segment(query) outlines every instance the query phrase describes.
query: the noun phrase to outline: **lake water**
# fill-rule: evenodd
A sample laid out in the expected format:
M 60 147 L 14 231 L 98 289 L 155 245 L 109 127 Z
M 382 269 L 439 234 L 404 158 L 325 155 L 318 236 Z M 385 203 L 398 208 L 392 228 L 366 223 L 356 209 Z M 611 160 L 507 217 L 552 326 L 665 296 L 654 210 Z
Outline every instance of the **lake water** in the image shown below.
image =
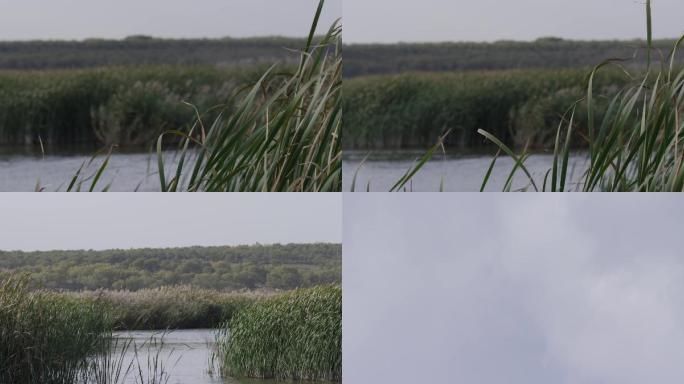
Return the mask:
M 131 340 L 138 347 L 138 355 L 136 360 L 143 369 L 143 374 L 146 375 L 148 365 L 148 361 L 153 361 L 155 356 L 159 356 L 159 360 L 163 365 L 170 378 L 167 384 L 277 384 L 273 381 L 267 380 L 251 380 L 223 379 L 210 374 L 208 370 L 213 349 L 215 345 L 215 331 L 210 329 L 201 329 L 199 330 L 179 330 L 166 333 L 159 331 L 132 331 L 118 332 L 114 335 L 122 340 Z M 132 347 L 129 347 L 124 358 L 125 363 L 136 357 Z M 136 378 L 130 373 L 126 379 L 125 383 L 136 384 Z M 158 344 L 150 343 L 154 339 Z
M 39 154 L 5 150 L 0 152 L 0 192 L 12 192 L 35 191 L 37 183 L 46 191 L 61 191 L 65 190 L 75 173 L 83 163 L 89 161 L 94 151 L 88 152 L 65 154 L 55 154 L 44 156 Z M 160 187 L 157 171 L 157 160 L 156 153 L 114 153 L 111 157 L 108 165 L 97 184 L 96 190 L 101 190 L 110 183 L 109 191 L 159 191 Z M 94 174 L 104 159 L 101 155 L 87 168 L 82 171 L 81 175 L 87 177 Z M 172 164 L 175 157 L 175 153 L 171 153 L 166 157 Z M 90 183 L 85 182 L 82 189 L 88 190 Z
M 482 153 L 436 155 L 413 177 L 412 182 L 406 185 L 407 190 L 418 192 L 436 192 L 440 190 L 440 184 L 443 179 L 444 191 L 459 192 L 473 192 L 479 190 L 493 156 L 493 150 L 486 154 Z M 425 152 L 411 151 L 374 151 L 359 169 L 359 165 L 369 152 L 345 151 L 343 158 L 343 191 L 350 191 L 354 174 L 358 170 L 355 191 L 365 191 L 370 184 L 370 191 L 388 191 Z M 496 163 L 486 189 L 488 191 L 501 191 L 514 164 L 510 157 L 500 156 Z M 552 167 L 553 158 L 552 154 L 535 154 L 528 158 L 525 164 L 540 189 L 546 172 Z M 577 182 L 586 162 L 585 154 L 577 154 L 570 159 L 572 175 L 571 181 Z M 528 186 L 529 182 L 524 172 L 518 169 L 513 184 L 513 191 Z

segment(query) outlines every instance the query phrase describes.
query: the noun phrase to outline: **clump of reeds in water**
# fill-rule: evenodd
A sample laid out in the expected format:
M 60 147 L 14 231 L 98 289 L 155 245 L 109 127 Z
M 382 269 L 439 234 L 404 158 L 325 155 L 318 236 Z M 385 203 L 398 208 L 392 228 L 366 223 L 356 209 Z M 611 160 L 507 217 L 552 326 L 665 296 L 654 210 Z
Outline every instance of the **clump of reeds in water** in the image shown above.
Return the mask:
M 597 99 L 593 89 L 595 78 L 602 68 L 614 64 L 618 65 L 621 60 L 608 60 L 598 65 L 588 76 L 585 98 L 570 108 L 565 116 L 565 122 L 558 127 L 555 142 L 553 164 L 542 181 L 534 179 L 524 165 L 529 153 L 516 154 L 495 136 L 480 129 L 481 134 L 499 146 L 501 150 L 516 161 L 510 175 L 523 171 L 529 181 L 528 190 L 543 191 L 680 191 L 684 191 L 684 149 L 681 111 L 684 106 L 684 70 L 679 70 L 675 62 L 675 54 L 684 37 L 676 42 L 669 56 L 656 69 L 652 63 L 652 35 L 651 4 L 650 0 L 646 3 L 648 55 L 648 67 L 643 75 L 632 78 L 632 84 L 624 88 L 611 98 L 607 110 L 600 121 L 595 115 Z M 574 135 L 579 135 L 586 140 L 588 151 L 588 165 L 578 182 L 572 184 L 568 173 L 570 144 Z M 587 132 L 576 132 L 575 111 L 578 103 L 587 103 Z M 482 187 L 486 185 L 491 171 L 490 167 Z M 625 76 L 632 76 L 625 69 Z M 496 156 L 492 162 L 492 168 L 496 160 Z
M 28 291 L 26 277 L 12 277 L 0 282 L 0 368 L 0 384 L 13 383 L 70 384 L 82 379 L 90 364 L 89 358 L 109 350 L 108 333 L 111 329 L 111 321 L 109 315 L 99 307 L 97 303 L 73 299 L 43 291 Z
M 293 291 L 273 298 L 259 301 L 239 312 L 232 320 L 225 324 L 219 334 L 217 342 L 217 355 L 220 373 L 224 376 L 305 380 L 321 380 L 336 381 L 341 379 L 342 353 L 341 349 L 342 335 L 341 323 L 342 319 L 342 291 L 339 285 L 331 285 Z

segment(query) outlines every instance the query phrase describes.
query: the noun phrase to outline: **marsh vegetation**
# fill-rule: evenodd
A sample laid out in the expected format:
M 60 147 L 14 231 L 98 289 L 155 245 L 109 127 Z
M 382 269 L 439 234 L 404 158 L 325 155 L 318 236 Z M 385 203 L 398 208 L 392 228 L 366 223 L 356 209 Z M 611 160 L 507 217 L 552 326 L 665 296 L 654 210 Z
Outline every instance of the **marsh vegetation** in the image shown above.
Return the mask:
M 558 112 L 582 97 L 584 91 L 583 82 L 588 71 L 581 69 L 546 70 L 527 69 L 523 70 L 482 71 L 439 73 L 413 73 L 355 78 L 345 81 L 343 105 L 345 112 L 345 134 L 343 138 L 344 148 L 352 150 L 391 150 L 425 148 L 433 145 L 446 131 L 451 132 L 442 140 L 445 146 L 452 149 L 480 148 L 487 142 L 476 131 L 484 128 L 510 145 L 542 147 L 554 142 L 555 128 L 563 117 Z M 603 73 L 595 79 L 596 92 L 604 95 L 613 94 L 629 81 L 620 71 L 612 70 Z M 586 116 L 586 105 L 579 104 L 577 114 Z M 604 112 L 607 103 L 600 100 L 600 108 L 595 113 Z M 578 117 L 577 122 L 582 125 L 583 120 Z
M 267 67 L 221 69 L 213 67 L 181 67 L 160 66 L 127 68 L 122 67 L 75 70 L 17 71 L 0 71 L 0 145 L 8 146 L 13 145 L 44 146 L 49 152 L 54 147 L 80 146 L 93 149 L 113 145 L 120 147 L 149 147 L 160 133 L 169 129 L 186 130 L 196 118 L 196 113 L 192 106 L 183 103 L 192 102 L 198 109 L 206 112 L 205 119 L 215 119 L 219 110 L 231 111 L 233 107 L 231 98 L 238 90 L 255 82 Z
M 516 154 L 495 136 L 484 130 L 477 131 L 483 136 L 497 145 L 501 151 L 516 160 L 512 173 L 519 171 L 528 175 L 529 183 L 525 189 L 540 191 L 628 191 L 651 192 L 663 191 L 684 192 L 684 173 L 682 166 L 684 159 L 684 151 L 681 147 L 682 127 L 680 112 L 684 103 L 684 71 L 676 62 L 676 53 L 684 37 L 674 43 L 669 53 L 656 63 L 652 40 L 652 19 L 651 0 L 645 2 L 648 44 L 646 69 L 635 74 L 625 71 L 624 76 L 631 80 L 613 96 L 608 98 L 609 103 L 605 113 L 599 117 L 596 112 L 599 97 L 594 80 L 606 66 L 619 65 L 620 59 L 610 59 L 599 64 L 588 74 L 585 94 L 582 99 L 570 105 L 557 129 L 553 150 L 553 164 L 541 181 L 534 181 L 525 167 L 526 151 Z M 575 136 L 582 137 L 588 148 L 588 164 L 579 181 L 573 184 L 568 177 L 569 157 Z M 587 105 L 586 130 L 579 129 L 575 123 L 577 108 L 582 101 Z M 483 185 L 488 181 L 486 176 Z
M 2 251 L 0 255 L 0 383 L 73 384 L 163 383 L 175 372 L 187 372 L 193 380 L 208 380 L 210 373 L 217 381 L 231 384 L 242 383 L 242 378 L 262 379 L 268 376 L 282 379 L 339 380 L 339 368 L 325 364 L 342 364 L 332 354 L 341 360 L 341 244 L 291 244 L 220 247 L 201 247 L 94 251 L 90 250 L 34 252 Z M 226 348 L 243 351 L 232 359 L 255 359 L 272 367 L 270 374 L 246 370 L 226 370 L 223 358 Z M 250 327 L 257 315 L 266 322 L 259 325 L 259 335 L 249 334 L 258 330 Z M 283 337 L 296 342 L 285 345 Z M 244 336 L 253 338 L 248 347 Z M 273 358 L 272 362 L 263 362 L 263 358 Z
M 123 147 L 138 147 L 154 152 L 153 169 L 145 174 L 157 179 L 157 191 L 341 191 L 341 27 L 336 22 L 322 35 L 316 34 L 324 2 L 320 1 L 306 39 L 223 40 L 219 45 L 240 47 L 229 55 L 246 54 L 241 60 L 233 56 L 229 67 L 201 59 L 176 60 L 180 47 L 187 47 L 187 41 L 164 42 L 137 36 L 119 44 L 108 42 L 59 43 L 53 42 L 5 43 L 8 53 L 19 55 L 16 62 L 4 61 L 4 68 L 65 68 L 64 62 L 34 58 L 36 65 L 31 65 L 32 52 L 41 45 L 47 50 L 75 49 L 73 66 L 81 69 L 4 70 L 0 72 L 0 144 L 32 147 L 34 153 L 49 154 L 53 146 L 64 147 L 83 144 L 101 148 L 90 152 L 101 155 L 93 167 L 87 167 L 94 161 L 84 158 L 82 167 L 74 168 L 62 184 L 47 186 L 37 181 L 35 190 L 98 191 L 109 190 L 112 183 L 99 183 L 107 173 L 110 159 Z M 268 55 L 274 43 L 302 43 L 293 47 L 281 47 L 282 55 Z M 132 55 L 120 62 L 111 58 L 121 49 L 131 51 Z M 155 47 L 165 52 L 153 60 Z M 99 58 L 93 55 L 101 48 L 104 52 Z M 232 51 L 224 47 L 219 57 Z M 197 48 L 205 49 L 206 41 Z
M 323 286 L 286 293 L 228 293 L 180 287 L 128 292 L 71 293 L 29 289 L 27 277 L 13 276 L 2 280 L 0 287 L 0 367 L 0 383 L 96 384 L 105 383 L 152 383 L 165 382 L 187 352 L 191 356 L 191 364 L 201 363 L 200 377 L 217 375 L 233 382 L 231 378 L 268 378 L 322 380 L 338 380 L 341 374 L 341 288 L 337 286 Z M 179 368 L 197 374 L 198 366 Z M 211 327 L 216 330 L 173 331 Z M 197 362 L 197 355 L 205 355 L 204 361 Z M 259 370 L 251 369 L 255 364 L 261 364 Z
M 680 144 L 682 127 L 680 115 L 683 101 L 684 74 L 679 47 L 683 39 L 670 44 L 669 49 L 662 53 L 662 41 L 653 42 L 651 2 L 646 1 L 647 37 L 643 48 L 637 49 L 640 59 L 616 58 L 597 59 L 595 67 L 571 72 L 532 70 L 527 77 L 520 72 L 515 75 L 521 82 L 507 82 L 501 72 L 420 75 L 414 74 L 377 80 L 368 78 L 365 82 L 376 81 L 376 87 L 363 88 L 364 79 L 359 79 L 359 91 L 349 100 L 369 98 L 373 91 L 382 89 L 384 106 L 395 102 L 402 107 L 387 114 L 378 114 L 373 124 L 354 123 L 363 128 L 349 128 L 353 135 L 345 138 L 345 146 L 356 146 L 424 146 L 432 139 L 432 148 L 411 165 L 389 190 L 411 190 L 411 180 L 441 149 L 485 144 L 493 146 L 497 152 L 482 173 L 481 191 L 486 189 L 493 175 L 501 182 L 502 190 L 565 191 L 684 191 L 683 152 Z M 539 147 L 551 155 L 542 173 L 531 171 L 527 165 Z M 510 158 L 508 175 L 494 173 L 500 155 Z M 374 107 L 372 103 L 356 103 L 351 109 L 360 115 L 371 115 Z M 443 189 L 443 180 L 435 179 L 433 190 Z M 524 179 L 524 185 L 514 187 L 516 178 Z M 402 119 L 393 119 L 403 111 L 409 111 Z M 466 87 L 468 76 L 478 80 Z M 578 155 L 587 159 L 578 163 L 576 159 Z M 419 116 L 420 120 L 411 121 L 412 116 Z M 355 177 L 350 188 L 356 189 Z M 541 88 L 529 87 L 536 82 Z M 405 119 L 409 121 L 405 126 L 400 121 Z
M 224 325 L 219 335 L 217 356 L 221 373 L 230 376 L 304 380 L 316 380 L 337 381 L 341 379 L 342 371 L 342 292 L 340 285 L 315 287 L 305 290 L 298 290 L 274 297 L 258 301 L 241 311 Z

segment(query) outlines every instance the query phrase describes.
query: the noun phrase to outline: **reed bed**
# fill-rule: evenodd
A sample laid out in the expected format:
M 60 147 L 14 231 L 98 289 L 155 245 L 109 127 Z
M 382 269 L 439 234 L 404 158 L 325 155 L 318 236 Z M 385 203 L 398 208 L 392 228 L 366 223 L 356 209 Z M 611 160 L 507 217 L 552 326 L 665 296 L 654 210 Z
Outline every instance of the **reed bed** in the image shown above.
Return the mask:
M 316 380 L 338 380 L 341 374 L 341 288 L 337 286 L 324 286 L 284 293 L 227 293 L 183 287 L 152 289 L 135 292 L 84 292 L 76 293 L 29 290 L 27 276 L 11 276 L 0 283 L 0 383 L 57 384 L 119 384 L 132 377 L 139 383 L 164 382 L 169 379 L 168 371 L 169 359 L 162 356 L 164 333 L 141 345 L 112 336 L 115 329 L 160 329 L 220 327 L 219 350 L 221 374 Z M 262 365 L 255 371 L 255 361 Z
M 271 296 L 276 292 L 259 291 L 227 292 L 197 288 L 190 286 L 172 286 L 150 289 L 145 289 L 137 291 L 120 291 L 104 290 L 69 293 L 63 295 L 98 304 L 112 316 L 112 324 L 116 330 L 151 330 L 211 328 L 216 327 L 229 320 L 240 310 L 259 299 Z
M 344 149 L 397 149 L 430 147 L 444 132 L 451 131 L 443 143 L 450 148 L 476 147 L 488 144 L 476 131 L 483 128 L 500 138 L 506 145 L 541 147 L 554 143 L 555 129 L 568 105 L 582 97 L 583 88 L 581 84 L 586 77 L 587 69 L 530 69 L 523 70 L 477 71 L 442 73 L 413 73 L 355 78 L 345 81 L 343 103 L 345 114 L 343 145 Z M 628 82 L 618 70 L 604 72 L 594 80 L 596 89 L 602 93 L 609 95 Z M 594 110 L 597 115 L 604 113 L 607 103 L 600 97 Z M 578 115 L 586 112 L 586 108 L 578 106 Z
M 563 108 L 554 107 L 559 118 L 553 141 L 553 163 L 541 179 L 535 179 L 525 165 L 530 153 L 526 144 L 522 152 L 516 153 L 506 135 L 497 131 L 480 128 L 476 131 L 482 138 L 494 144 L 498 149 L 484 175 L 480 191 L 485 190 L 499 155 L 509 156 L 515 161 L 502 190 L 511 191 L 513 178 L 522 171 L 529 183 L 519 191 L 554 192 L 572 191 L 593 192 L 597 191 L 612 192 L 684 192 L 684 149 L 682 143 L 684 125 L 681 115 L 684 104 L 684 65 L 677 60 L 684 36 L 675 42 L 667 56 L 656 50 L 652 38 L 652 1 L 646 0 L 646 9 L 647 51 L 646 68 L 634 70 L 625 65 L 631 59 L 617 58 L 605 60 L 594 67 L 576 86 L 584 88 L 584 94 Z M 394 191 L 405 190 L 410 180 L 435 153 L 447 143 L 448 130 L 390 189 Z M 582 165 L 578 182 L 573 176 L 576 164 L 570 163 L 570 153 L 579 141 L 587 154 L 587 166 Z M 607 93 L 600 79 L 607 73 L 615 80 Z M 623 84 L 615 89 L 615 84 Z
M 305 46 L 299 53 L 299 65 L 293 70 L 280 70 L 275 66 L 270 68 L 251 86 L 234 93 L 229 100 L 230 109 L 213 109 L 220 112 L 215 120 L 207 119 L 206 113 L 195 105 L 187 103 L 195 110 L 196 118 L 191 128 L 171 127 L 157 137 L 157 171 L 161 192 L 340 192 L 342 187 L 341 168 L 341 134 L 342 116 L 341 94 L 342 82 L 341 27 L 336 20 L 325 35 L 319 38 L 315 34 L 325 1 L 320 0 Z M 99 164 L 95 172 L 85 175 L 80 174 L 83 168 L 76 170 L 66 191 L 80 191 L 84 185 L 90 185 L 89 191 L 96 191 L 100 177 L 108 165 L 111 150 Z M 174 150 L 176 164 L 171 168 L 165 154 L 170 150 Z M 171 148 L 167 145 L 168 141 L 180 142 Z
M 675 59 L 677 50 L 684 38 L 679 39 L 674 45 L 669 55 L 658 65 L 653 63 L 652 58 L 656 56 L 651 52 L 652 36 L 651 1 L 646 2 L 648 53 L 648 68 L 641 74 L 633 74 L 625 70 L 624 77 L 630 80 L 610 101 L 606 113 L 600 118 L 595 113 L 597 102 L 595 79 L 608 66 L 620 64 L 623 60 L 615 59 L 600 63 L 589 74 L 584 98 L 570 106 L 556 132 L 553 164 L 542 180 L 534 180 L 524 165 L 528 152 L 516 154 L 495 135 L 485 130 L 478 131 L 485 137 L 499 146 L 501 152 L 512 157 L 516 163 L 510 174 L 523 171 L 530 181 L 526 190 L 545 191 L 638 191 L 642 192 L 671 191 L 684 191 L 684 155 L 681 112 L 684 105 L 684 70 L 679 69 Z M 568 161 L 573 139 L 576 135 L 584 138 L 588 151 L 588 165 L 579 182 L 571 184 L 568 171 L 571 166 Z M 586 132 L 579 129 L 576 123 L 577 105 L 582 102 L 587 104 Z M 486 175 L 483 188 L 488 180 Z
M 13 277 L 0 282 L 0 368 L 0 383 L 12 383 L 71 384 L 83 379 L 90 366 L 90 357 L 108 350 L 110 340 L 107 336 L 112 324 L 107 312 L 103 312 L 96 303 L 74 299 L 46 292 L 29 291 L 26 286 L 28 280 L 24 277 Z
M 336 284 L 289 292 L 276 297 L 258 301 L 241 311 L 232 319 L 223 326 L 218 338 L 218 348 L 217 352 L 220 373 L 224 376 L 304 380 L 319 380 L 336 381 L 341 380 L 342 353 L 341 349 L 342 333 L 341 325 L 342 317 L 342 288 Z
M 320 0 L 306 44 L 300 53 L 300 64 L 293 72 L 278 73 L 272 69 L 265 72 L 252 88 L 239 96 L 231 113 L 225 113 L 206 126 L 201 118 L 189 132 L 169 131 L 159 136 L 157 148 L 161 191 L 255 191 L 324 192 L 341 190 L 341 154 L 340 135 L 342 118 L 341 95 L 341 28 L 336 21 L 322 38 L 316 40 L 315 33 L 324 3 Z M 169 135 L 181 136 L 180 159 L 177 167 L 167 174 L 164 166 L 163 139 Z
M 186 67 L 159 66 L 149 67 L 123 68 L 119 67 L 76 70 L 20 71 L 0 71 L 0 145 L 52 145 L 71 146 L 75 145 L 104 146 L 151 146 L 162 131 L 167 129 L 189 127 L 196 116 L 195 110 L 183 102 L 191 102 L 207 113 L 206 118 L 215 117 L 219 114 L 211 109 L 219 107 L 229 110 L 230 96 L 242 88 L 258 80 L 265 67 L 222 69 L 210 67 Z

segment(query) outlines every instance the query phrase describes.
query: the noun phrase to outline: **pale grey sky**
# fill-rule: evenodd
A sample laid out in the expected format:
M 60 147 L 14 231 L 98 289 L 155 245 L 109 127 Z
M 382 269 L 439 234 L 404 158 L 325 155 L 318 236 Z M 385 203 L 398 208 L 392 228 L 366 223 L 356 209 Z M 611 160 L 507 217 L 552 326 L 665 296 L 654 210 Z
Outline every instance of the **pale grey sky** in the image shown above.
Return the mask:
M 645 37 L 645 10 L 643 0 L 431 0 L 409 1 L 381 0 L 344 0 L 344 38 L 347 43 L 362 42 L 382 42 L 463 41 L 530 40 L 546 36 L 555 36 L 574 39 L 628 39 Z M 656 37 L 678 37 L 684 33 L 684 23 L 681 17 L 684 12 L 684 0 L 653 0 L 654 32 Z
M 242 37 L 272 35 L 294 36 L 299 37 L 307 35 L 319 0 L 199 0 L 191 1 L 169 0 L 120 0 L 116 1 L 90 0 L 0 0 L 0 40 L 53 39 L 80 39 L 93 37 L 106 38 L 121 38 L 136 34 L 144 34 L 159 37 Z M 327 29 L 334 19 L 341 17 L 342 0 L 327 0 L 319 29 Z
M 534 384 L 673 383 L 684 377 L 684 304 L 684 262 L 681 249 L 681 219 L 684 215 L 684 198 L 678 195 L 634 194 L 543 195 L 417 194 L 344 194 L 343 339 L 345 381 L 353 382 L 405 384 L 422 383 Z
M 4 193 L 0 199 L 0 211 L 3 219 L 0 223 L 0 250 L 96 249 L 222 245 L 284 243 L 341 242 L 341 194 L 329 193 L 284 193 L 160 194 L 113 193 L 109 194 L 38 194 Z

